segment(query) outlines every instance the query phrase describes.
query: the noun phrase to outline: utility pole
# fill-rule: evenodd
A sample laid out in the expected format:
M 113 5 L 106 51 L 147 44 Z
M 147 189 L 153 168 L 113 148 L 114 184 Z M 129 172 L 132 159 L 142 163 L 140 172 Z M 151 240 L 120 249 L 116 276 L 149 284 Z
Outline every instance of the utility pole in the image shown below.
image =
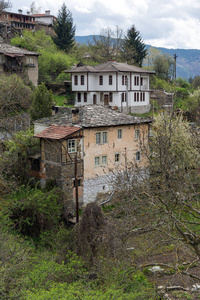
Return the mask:
M 128 110 L 128 75 L 125 79 L 126 89 L 126 101 L 127 115 L 129 111 Z
M 176 52 L 173 56 L 174 60 L 173 69 L 173 77 L 175 81 L 176 79 L 176 61 L 177 57 Z
M 80 222 L 79 221 L 79 205 L 78 190 L 78 185 L 77 170 L 77 155 L 76 153 L 75 160 L 75 186 L 76 202 L 76 223 Z

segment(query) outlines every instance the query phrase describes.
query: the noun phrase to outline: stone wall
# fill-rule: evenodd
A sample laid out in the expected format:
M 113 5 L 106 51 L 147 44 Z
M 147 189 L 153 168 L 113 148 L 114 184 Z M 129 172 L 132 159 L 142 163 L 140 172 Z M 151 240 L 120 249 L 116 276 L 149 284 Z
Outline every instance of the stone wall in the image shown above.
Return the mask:
M 109 195 L 112 191 L 113 189 L 112 184 L 113 186 L 113 176 L 112 174 L 108 174 L 110 175 L 99 176 L 95 178 L 89 179 L 85 179 L 83 185 L 84 183 L 83 192 L 83 199 L 84 205 L 85 205 L 90 202 L 92 202 L 99 199 L 97 199 L 98 194 L 100 194 L 104 193 Z
M 148 113 L 150 111 L 151 107 L 150 103 L 149 105 L 141 106 L 133 106 L 129 107 L 129 112 L 134 113 L 141 114 Z

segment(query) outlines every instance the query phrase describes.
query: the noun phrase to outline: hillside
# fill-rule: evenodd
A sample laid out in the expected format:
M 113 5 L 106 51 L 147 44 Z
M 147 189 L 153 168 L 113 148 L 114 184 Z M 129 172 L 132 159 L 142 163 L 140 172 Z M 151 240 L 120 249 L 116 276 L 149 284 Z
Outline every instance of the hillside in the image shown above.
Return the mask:
M 200 50 L 194 49 L 187 49 L 189 50 L 183 49 L 171 49 L 159 47 L 153 47 L 160 50 L 163 54 L 166 53 L 172 56 L 176 53 L 177 57 L 177 78 L 180 77 L 188 79 L 191 77 L 193 78 L 196 76 L 200 75 Z M 82 44 L 92 42 L 92 35 L 87 35 L 89 36 L 76 36 L 76 40 L 77 42 Z M 147 48 L 151 47 L 147 44 Z

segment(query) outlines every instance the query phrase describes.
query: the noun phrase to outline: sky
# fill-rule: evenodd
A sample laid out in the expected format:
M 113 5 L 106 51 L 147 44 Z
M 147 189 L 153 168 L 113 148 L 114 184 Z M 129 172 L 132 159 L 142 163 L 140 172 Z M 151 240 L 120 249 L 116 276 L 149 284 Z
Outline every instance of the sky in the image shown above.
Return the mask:
M 68 0 L 65 4 L 72 14 L 73 19 L 76 26 L 76 36 L 95 35 L 100 33 L 103 29 L 109 28 L 114 30 L 117 26 L 122 29 L 125 34 L 133 24 L 140 33 L 143 40 L 146 44 L 157 47 L 161 47 L 177 49 L 200 49 L 200 0 L 113 0 Z M 41 14 L 46 10 L 50 10 L 52 15 L 57 16 L 59 10 L 64 2 L 63 0 L 41 0 L 39 1 L 34 1 L 37 8 L 41 6 Z M 10 11 L 18 13 L 18 9 L 22 9 L 25 15 L 29 9 L 33 0 L 9 0 L 13 5 Z

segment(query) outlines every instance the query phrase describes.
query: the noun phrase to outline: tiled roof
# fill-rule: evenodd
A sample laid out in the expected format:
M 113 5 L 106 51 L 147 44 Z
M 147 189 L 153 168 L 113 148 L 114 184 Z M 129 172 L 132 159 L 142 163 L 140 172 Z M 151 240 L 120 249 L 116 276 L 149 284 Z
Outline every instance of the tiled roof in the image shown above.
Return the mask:
M 127 63 L 121 63 L 113 61 L 111 61 L 109 62 L 94 66 L 84 66 L 72 68 L 71 70 L 67 70 L 64 72 L 71 73 L 75 73 L 90 72 L 94 73 L 107 72 L 126 72 L 143 73 L 154 74 L 155 72 L 143 69 L 132 65 L 128 65 Z
M 82 128 L 78 127 L 62 126 L 52 125 L 43 131 L 38 134 L 35 135 L 35 137 L 42 138 L 54 139 L 59 140 L 64 138 L 80 130 Z
M 50 126 L 53 125 L 68 126 L 72 126 L 77 125 L 83 128 L 89 128 L 115 126 L 119 126 L 131 124 L 149 123 L 152 122 L 152 118 L 144 118 L 136 116 L 129 115 L 100 105 L 89 105 L 74 109 L 78 111 L 78 116 L 75 122 L 72 118 L 72 113 L 73 109 L 69 111 L 62 114 L 58 114 L 54 116 L 49 118 L 44 118 L 36 121 L 33 123 L 45 124 Z
M 20 56 L 25 55 L 40 55 L 39 53 L 31 52 L 33 51 L 28 51 L 28 50 L 17 47 L 4 43 L 0 43 L 0 53 L 7 54 L 15 54 L 15 55 L 19 54 Z

